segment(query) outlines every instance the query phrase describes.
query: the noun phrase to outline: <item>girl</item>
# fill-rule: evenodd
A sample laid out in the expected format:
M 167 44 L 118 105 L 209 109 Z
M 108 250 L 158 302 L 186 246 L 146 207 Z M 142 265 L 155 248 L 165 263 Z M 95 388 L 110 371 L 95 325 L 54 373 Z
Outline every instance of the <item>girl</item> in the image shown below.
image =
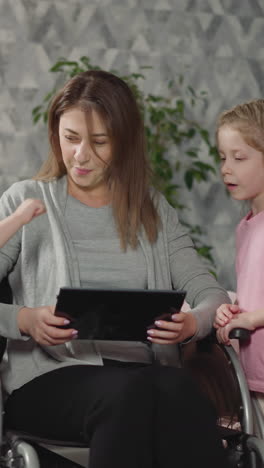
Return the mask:
M 241 359 L 247 378 L 250 390 L 256 393 L 264 411 L 264 367 L 263 350 L 264 328 L 264 272 L 263 268 L 264 258 L 264 153 L 264 100 L 258 99 L 235 107 L 223 113 L 219 118 L 216 132 L 218 149 L 221 160 L 221 172 L 224 182 L 232 197 L 236 200 L 247 200 L 250 205 L 250 210 L 238 225 L 236 232 L 236 263 L 237 285 L 237 300 L 235 305 L 223 304 L 217 310 L 214 325 L 217 330 L 217 335 L 220 342 L 229 344 L 229 332 L 234 328 L 238 327 L 245 328 L 252 331 L 250 341 L 241 345 Z

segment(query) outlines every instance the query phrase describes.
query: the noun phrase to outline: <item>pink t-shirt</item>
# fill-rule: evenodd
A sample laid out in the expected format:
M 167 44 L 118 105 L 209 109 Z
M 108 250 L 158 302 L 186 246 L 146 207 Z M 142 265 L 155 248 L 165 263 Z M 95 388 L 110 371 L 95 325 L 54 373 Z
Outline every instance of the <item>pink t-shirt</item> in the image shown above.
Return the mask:
M 238 303 L 242 311 L 249 313 L 258 309 L 264 309 L 264 210 L 253 217 L 251 212 L 241 220 L 236 231 L 236 262 L 237 284 L 237 293 Z M 264 392 L 264 326 L 251 333 L 250 342 L 241 346 L 241 359 L 249 385 L 249 389 L 260 392 Z

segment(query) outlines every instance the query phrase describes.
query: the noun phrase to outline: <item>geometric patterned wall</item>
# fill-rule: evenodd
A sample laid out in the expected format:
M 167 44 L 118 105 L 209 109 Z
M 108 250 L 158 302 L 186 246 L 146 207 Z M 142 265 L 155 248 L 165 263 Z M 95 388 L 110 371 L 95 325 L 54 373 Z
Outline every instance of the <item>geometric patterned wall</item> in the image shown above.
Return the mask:
M 31 110 L 54 85 L 54 76 L 47 71 L 59 57 L 64 56 L 70 59 L 77 59 L 83 55 L 89 56 L 92 62 L 106 69 L 117 69 L 121 72 L 138 71 L 141 65 L 152 66 L 145 74 L 144 90 L 162 94 L 167 80 L 185 72 L 187 82 L 198 90 L 206 90 L 210 100 L 205 110 L 196 109 L 194 117 L 213 133 L 215 119 L 219 111 L 239 102 L 262 96 L 264 77 L 264 0 L 55 0 L 0 0 L 0 193 L 15 180 L 30 177 L 36 172 L 47 153 L 46 129 L 41 125 L 32 126 Z M 227 288 L 235 288 L 233 265 L 233 231 L 240 214 L 240 207 L 227 198 L 218 176 L 212 182 L 196 186 L 189 201 L 190 216 L 194 222 L 204 225 L 207 233 L 207 242 L 213 246 L 219 281 Z

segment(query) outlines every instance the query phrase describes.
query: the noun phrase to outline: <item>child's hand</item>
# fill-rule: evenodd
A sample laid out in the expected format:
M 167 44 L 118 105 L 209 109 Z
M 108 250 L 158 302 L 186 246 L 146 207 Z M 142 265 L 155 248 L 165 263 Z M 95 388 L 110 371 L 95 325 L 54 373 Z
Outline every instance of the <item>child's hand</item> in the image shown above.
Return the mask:
M 26 199 L 26 200 L 22 202 L 20 206 L 18 207 L 14 213 L 14 216 L 18 217 L 20 221 L 23 225 L 29 223 L 33 218 L 38 216 L 46 212 L 46 209 L 42 201 L 41 201 L 37 199 Z
M 253 331 L 257 328 L 264 327 L 264 309 L 260 309 L 250 312 L 241 312 L 237 314 L 233 315 L 232 319 L 223 327 L 218 327 L 217 334 L 217 338 L 220 343 L 230 344 L 229 334 L 232 329 L 237 328 L 243 328 L 248 330 Z
M 234 315 L 232 319 L 223 327 L 218 328 L 217 333 L 217 338 L 219 342 L 228 345 L 230 344 L 229 334 L 233 328 L 242 328 L 253 331 L 255 329 L 253 313 L 243 312 L 240 313 L 236 315 L 235 315 Z M 263 320 L 263 309 L 262 311 L 262 322 Z
M 234 304 L 222 304 L 217 310 L 213 326 L 217 329 L 220 327 L 223 327 L 232 320 L 233 316 L 233 314 L 236 314 L 240 312 L 238 305 Z

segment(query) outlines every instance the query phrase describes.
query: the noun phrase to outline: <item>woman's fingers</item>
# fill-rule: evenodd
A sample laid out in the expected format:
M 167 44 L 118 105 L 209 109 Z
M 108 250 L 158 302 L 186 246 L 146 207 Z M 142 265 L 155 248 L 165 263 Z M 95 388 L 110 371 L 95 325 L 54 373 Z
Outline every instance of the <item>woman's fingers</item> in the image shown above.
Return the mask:
M 73 339 L 74 338 L 76 338 L 78 333 L 77 330 L 71 329 L 66 329 L 68 330 L 61 329 L 51 326 L 46 326 L 48 327 L 43 327 L 43 329 L 36 332 L 34 340 L 39 344 L 52 345 L 62 344 Z
M 55 326 L 46 325 L 43 330 L 46 335 L 48 335 L 51 339 L 55 339 L 62 340 L 71 339 L 72 336 L 76 335 L 76 333 L 77 331 L 72 328 L 68 329 L 62 329 Z
M 53 345 L 64 343 L 76 337 L 78 332 L 72 328 L 68 329 L 59 328 L 62 326 L 71 323 L 63 317 L 58 317 L 54 315 L 54 306 L 45 306 L 37 308 L 26 308 L 28 307 L 21 308 L 18 314 L 18 324 L 20 329 L 23 334 L 29 335 L 38 343 L 44 345 L 50 344 Z
M 59 327 L 66 325 L 68 325 L 70 322 L 71 321 L 63 317 L 56 316 L 52 314 L 50 314 L 46 317 L 45 321 L 47 324 L 52 326 Z
M 47 345 L 51 346 L 63 344 L 71 340 L 77 336 L 77 331 L 72 329 L 70 331 L 69 329 L 69 334 L 67 336 L 59 337 L 55 335 L 54 337 L 50 336 L 52 335 L 52 332 L 47 333 L 43 333 L 43 335 L 41 338 L 41 343 L 39 343 L 43 345 Z
M 162 338 L 172 339 L 178 336 L 179 332 L 173 331 L 162 330 L 156 329 L 152 329 L 148 330 L 148 335 Z
M 186 338 L 185 333 L 188 337 L 193 333 L 187 329 L 186 324 L 189 320 L 191 318 L 191 314 L 181 313 L 171 315 L 171 321 L 157 320 L 155 324 L 157 328 L 152 328 L 147 331 L 148 335 L 148 340 L 154 343 L 161 344 L 171 344 L 176 343 Z
M 155 325 L 160 329 L 177 332 L 182 329 L 183 325 L 183 320 L 179 322 L 169 321 L 160 321 L 160 320 L 155 322 Z
M 159 320 L 155 322 L 156 327 L 148 331 L 148 340 L 153 343 L 162 344 L 170 344 L 179 343 L 189 338 L 195 334 L 197 330 L 197 322 L 195 316 L 190 312 L 180 312 L 171 316 L 171 321 Z
M 72 339 L 76 337 L 78 333 L 74 328 L 70 328 L 66 329 L 60 327 L 67 325 L 69 325 L 70 321 L 63 317 L 55 316 L 54 313 L 55 308 L 50 307 L 50 312 L 52 313 L 48 315 L 48 319 L 44 329 L 45 330 L 46 338 L 51 345 L 61 344 Z
M 183 327 L 178 324 L 176 326 L 172 327 L 170 322 L 159 321 L 158 328 L 153 328 L 148 330 L 147 332 L 148 336 L 148 340 L 157 343 L 164 343 L 164 341 L 167 341 L 167 343 L 170 343 L 177 339 Z

